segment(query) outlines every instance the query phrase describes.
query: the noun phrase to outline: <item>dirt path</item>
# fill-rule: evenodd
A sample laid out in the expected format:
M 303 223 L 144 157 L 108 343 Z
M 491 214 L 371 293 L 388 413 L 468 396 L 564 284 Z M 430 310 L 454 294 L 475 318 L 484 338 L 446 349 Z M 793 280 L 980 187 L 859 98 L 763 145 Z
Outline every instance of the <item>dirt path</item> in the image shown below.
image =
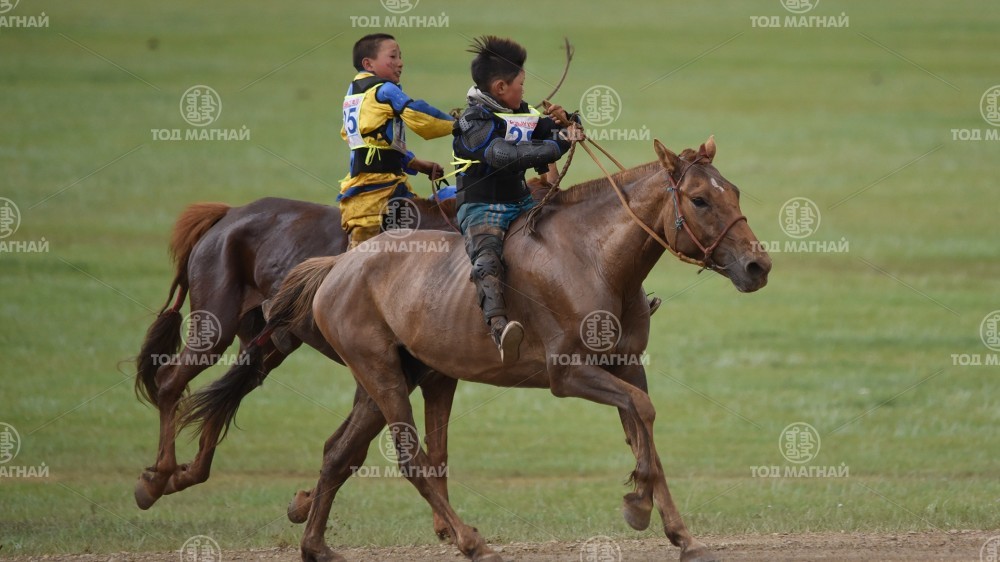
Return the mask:
M 724 560 L 732 562 L 755 561 L 945 561 L 994 562 L 999 559 L 987 553 L 981 559 L 980 554 L 987 540 L 1000 549 L 1000 530 L 994 531 L 963 531 L 887 534 L 857 533 L 813 533 L 702 537 Z M 494 546 L 506 560 L 550 562 L 575 561 L 589 562 L 677 560 L 680 552 L 664 539 L 623 540 L 613 541 L 593 538 L 590 543 L 578 542 L 517 543 Z M 338 552 L 352 562 L 408 561 L 413 562 L 461 562 L 465 560 L 451 545 L 342 549 Z M 0 557 L 13 562 L 179 562 L 179 552 L 163 553 L 118 553 L 102 555 L 52 555 L 25 557 Z M 299 560 L 297 549 L 289 548 L 223 551 L 221 560 L 212 558 L 212 562 L 241 561 L 294 562 Z M 192 558 L 181 562 L 195 562 Z

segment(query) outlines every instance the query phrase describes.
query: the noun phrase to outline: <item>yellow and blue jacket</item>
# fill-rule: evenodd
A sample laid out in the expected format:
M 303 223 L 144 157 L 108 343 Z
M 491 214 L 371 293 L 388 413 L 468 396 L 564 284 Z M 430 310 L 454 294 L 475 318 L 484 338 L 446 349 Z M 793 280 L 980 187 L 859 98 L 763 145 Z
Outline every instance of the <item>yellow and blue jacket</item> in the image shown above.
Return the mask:
M 344 99 L 341 135 L 350 147 L 350 171 L 341 183 L 340 201 L 362 193 L 393 187 L 406 181 L 407 174 L 417 174 L 407 166 L 414 156 L 406 147 L 405 132 L 408 128 L 427 140 L 451 134 L 454 119 L 422 100 L 414 100 L 404 93 L 400 86 L 367 72 L 360 72 L 354 78 Z

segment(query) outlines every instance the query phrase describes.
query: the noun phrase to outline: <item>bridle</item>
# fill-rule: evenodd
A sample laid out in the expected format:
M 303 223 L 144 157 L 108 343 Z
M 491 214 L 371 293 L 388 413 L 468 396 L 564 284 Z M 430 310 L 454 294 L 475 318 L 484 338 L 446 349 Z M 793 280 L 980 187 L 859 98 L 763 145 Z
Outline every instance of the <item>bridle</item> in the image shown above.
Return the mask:
M 605 168 L 587 145 L 589 141 L 610 157 L 606 151 L 587 137 L 579 143 L 595 162 L 605 175 L 611 184 L 624 208 L 634 221 L 651 237 L 668 251 L 681 261 L 701 267 L 698 273 L 706 269 L 715 270 L 724 270 L 727 266 L 720 266 L 712 260 L 713 253 L 731 229 L 738 223 L 748 219 L 743 215 L 736 217 L 726 226 L 713 243 L 706 247 L 698 239 L 689 226 L 680 207 L 680 186 L 689 169 L 698 162 L 690 162 L 682 171 L 679 178 L 675 181 L 671 174 L 667 173 L 670 184 L 666 189 L 671 195 L 675 211 L 675 227 L 677 234 L 683 229 L 703 254 L 703 258 L 699 260 L 687 256 L 675 249 L 637 216 L 628 204 L 623 191 L 611 175 Z M 612 157 L 613 161 L 624 171 L 624 167 Z M 675 234 L 675 245 L 678 238 Z
M 703 246 L 691 229 L 681 210 L 679 196 L 680 192 L 680 185 L 688 171 L 696 162 L 687 164 L 681 173 L 679 179 L 675 181 L 672 175 L 668 173 L 670 184 L 665 190 L 671 194 L 675 210 L 675 228 L 678 233 L 683 229 L 703 254 L 703 258 L 694 262 L 696 265 L 700 265 L 702 269 L 720 270 L 726 268 L 715 263 L 712 259 L 712 255 L 727 234 L 739 221 L 748 221 L 745 215 L 738 216 L 731 220 L 711 245 Z M 668 247 L 674 255 L 679 257 L 683 255 Z M 675 235 L 675 245 L 677 239 Z

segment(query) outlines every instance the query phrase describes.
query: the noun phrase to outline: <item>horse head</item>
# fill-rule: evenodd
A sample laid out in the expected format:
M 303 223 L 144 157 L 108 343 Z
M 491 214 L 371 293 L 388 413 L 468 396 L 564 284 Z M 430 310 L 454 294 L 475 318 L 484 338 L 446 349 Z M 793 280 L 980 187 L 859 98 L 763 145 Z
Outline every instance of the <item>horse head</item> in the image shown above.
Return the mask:
M 654 140 L 654 148 L 666 175 L 665 188 L 669 194 L 661 212 L 661 218 L 667 241 L 673 251 L 723 275 L 741 292 L 753 292 L 765 286 L 773 263 L 750 228 L 740 208 L 740 190 L 712 165 L 717 150 L 714 138 L 710 137 L 698 150 L 687 149 L 678 155 L 669 150 L 658 140 Z

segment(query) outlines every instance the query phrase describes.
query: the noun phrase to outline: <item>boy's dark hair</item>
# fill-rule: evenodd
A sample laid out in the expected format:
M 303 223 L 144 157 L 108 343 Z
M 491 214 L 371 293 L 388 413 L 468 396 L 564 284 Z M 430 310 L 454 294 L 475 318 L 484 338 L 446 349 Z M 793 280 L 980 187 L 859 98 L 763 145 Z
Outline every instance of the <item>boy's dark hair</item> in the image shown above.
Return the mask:
M 376 33 L 364 36 L 355 43 L 353 47 L 353 65 L 359 72 L 365 70 L 362 63 L 363 59 L 368 58 L 376 59 L 381 42 L 388 40 L 395 40 L 394 36 L 384 33 Z
M 487 35 L 475 39 L 468 51 L 476 55 L 471 64 L 471 72 L 473 80 L 477 87 L 484 92 L 488 92 L 491 83 L 498 79 L 508 82 L 513 81 L 521 71 L 527 56 L 526 49 L 512 40 L 491 35 Z

